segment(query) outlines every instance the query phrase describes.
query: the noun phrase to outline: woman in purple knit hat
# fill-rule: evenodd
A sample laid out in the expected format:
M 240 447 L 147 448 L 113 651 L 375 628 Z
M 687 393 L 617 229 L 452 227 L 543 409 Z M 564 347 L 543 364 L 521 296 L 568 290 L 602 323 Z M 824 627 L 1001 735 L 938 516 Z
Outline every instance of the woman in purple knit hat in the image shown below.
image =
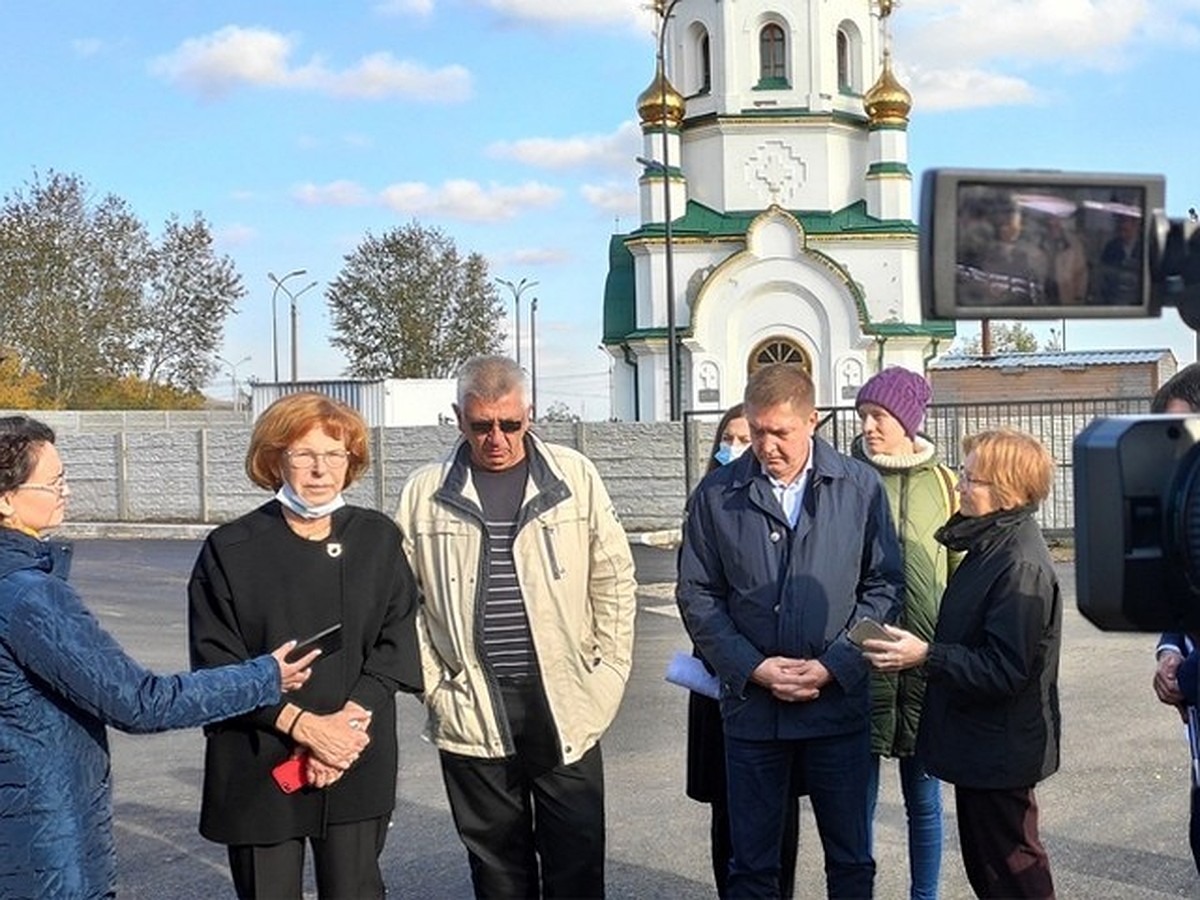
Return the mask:
M 953 473 L 939 461 L 935 446 L 920 431 L 932 391 L 924 377 L 898 366 L 881 370 L 864 384 L 855 399 L 862 432 L 852 445 L 852 455 L 874 466 L 883 480 L 903 552 L 906 582 L 904 607 L 897 625 L 931 641 L 943 592 L 956 559 L 933 535 L 957 509 Z M 873 821 L 881 757 L 896 757 L 907 818 L 911 900 L 930 900 L 937 897 L 942 844 L 941 782 L 929 775 L 916 754 L 916 738 L 925 687 L 924 673 L 916 669 L 898 673 L 872 673 L 871 741 L 873 760 L 869 821 Z

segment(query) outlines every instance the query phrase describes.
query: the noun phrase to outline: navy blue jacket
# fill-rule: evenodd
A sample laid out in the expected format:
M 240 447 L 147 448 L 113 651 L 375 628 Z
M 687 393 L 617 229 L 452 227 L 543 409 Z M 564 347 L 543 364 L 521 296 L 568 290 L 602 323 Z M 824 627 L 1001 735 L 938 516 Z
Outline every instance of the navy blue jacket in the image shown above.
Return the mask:
M 795 530 L 788 522 L 757 459 L 751 453 L 706 475 L 689 501 L 680 554 L 677 598 L 686 626 L 700 653 L 720 677 L 722 717 L 727 734 L 751 740 L 804 738 L 849 733 L 868 726 L 868 665 L 846 636 L 847 627 L 864 615 L 890 623 L 898 614 L 904 591 L 901 555 L 882 482 L 872 467 L 842 455 L 819 438 L 813 440 L 813 463 Z M 759 664 L 772 655 L 819 660 L 835 679 L 811 702 L 783 702 L 749 679 Z
M 278 665 L 267 655 L 245 665 L 174 676 L 156 676 L 130 659 L 87 609 L 67 582 L 70 546 L 42 541 L 10 528 L 0 527 L 0 897 L 51 897 L 61 900 L 115 896 L 116 860 L 112 834 L 111 778 L 106 723 L 127 732 L 151 732 L 206 723 L 278 701 L 281 692 Z

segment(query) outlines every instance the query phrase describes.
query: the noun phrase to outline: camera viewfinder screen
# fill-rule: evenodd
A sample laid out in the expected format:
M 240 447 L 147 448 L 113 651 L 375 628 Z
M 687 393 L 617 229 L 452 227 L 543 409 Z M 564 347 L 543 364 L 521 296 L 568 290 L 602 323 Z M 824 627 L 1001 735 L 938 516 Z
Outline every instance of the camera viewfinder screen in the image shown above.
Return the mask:
M 958 186 L 955 267 L 956 300 L 960 307 L 997 307 L 1018 313 L 1021 308 L 1052 307 L 1085 307 L 1099 308 L 1142 307 L 1147 267 L 1145 240 L 1146 190 L 1138 186 L 1049 184 L 1044 185 L 961 182 Z

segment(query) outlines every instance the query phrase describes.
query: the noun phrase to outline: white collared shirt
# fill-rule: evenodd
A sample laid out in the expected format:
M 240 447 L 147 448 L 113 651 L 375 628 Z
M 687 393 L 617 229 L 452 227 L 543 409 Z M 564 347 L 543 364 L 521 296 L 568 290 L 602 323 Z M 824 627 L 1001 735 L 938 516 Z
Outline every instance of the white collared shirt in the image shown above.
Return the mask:
M 789 485 L 768 474 L 773 493 L 780 505 L 790 526 L 795 527 L 799 517 L 804 493 L 813 463 L 813 442 L 810 438 L 809 451 L 805 465 Z

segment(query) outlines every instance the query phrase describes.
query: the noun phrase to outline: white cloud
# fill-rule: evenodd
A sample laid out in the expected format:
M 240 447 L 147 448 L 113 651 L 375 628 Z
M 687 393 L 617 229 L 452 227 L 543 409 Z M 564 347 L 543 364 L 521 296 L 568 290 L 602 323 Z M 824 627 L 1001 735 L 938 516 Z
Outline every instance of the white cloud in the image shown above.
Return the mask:
M 427 17 L 432 14 L 434 7 L 433 0 L 384 0 L 375 4 L 374 9 L 377 13 L 390 16 L 395 15 L 413 15 Z
M 637 216 L 640 212 L 638 191 L 627 183 L 617 182 L 609 182 L 602 185 L 584 185 L 579 192 L 588 203 L 599 211 L 618 216 L 630 215 Z
M 982 2 L 978 0 L 958 0 L 954 2 L 918 2 L 904 5 L 893 21 L 896 29 L 898 55 L 934 66 L 978 66 L 996 60 L 1111 66 L 1114 53 L 1120 53 L 1138 32 L 1148 15 L 1148 0 L 1009 0 L 1005 2 Z
M 70 42 L 72 50 L 77 56 L 86 57 L 97 55 L 105 49 L 105 45 L 103 41 L 97 38 L 78 38 Z
M 395 60 L 389 53 L 375 53 L 364 58 L 356 67 L 337 73 L 321 72 L 315 79 L 315 86 L 335 95 L 374 99 L 395 95 L 402 95 L 421 100 L 448 102 L 460 102 L 469 98 L 471 91 L 471 77 L 467 69 L 459 65 L 452 65 L 433 70 L 412 62 Z
M 219 249 L 247 246 L 257 240 L 259 232 L 250 226 L 238 222 L 216 229 L 214 233 L 214 240 Z
M 311 183 L 302 184 L 293 189 L 292 196 L 302 204 L 310 206 L 348 207 L 380 205 L 401 213 L 417 216 L 438 216 L 451 219 L 476 222 L 496 222 L 510 220 L 528 211 L 551 207 L 561 199 L 562 190 L 535 182 L 512 186 L 500 185 L 482 186 L 475 182 L 461 179 L 445 181 L 440 187 L 418 182 L 393 183 L 376 194 L 354 181 L 338 180 L 322 185 Z
M 346 180 L 339 180 L 323 185 L 317 185 L 308 183 L 297 186 L 292 195 L 303 204 L 311 206 L 323 206 L 346 207 L 363 206 L 371 204 L 373 200 L 369 192 L 356 183 Z
M 534 182 L 513 186 L 492 185 L 486 188 L 470 180 L 449 180 L 440 187 L 432 187 L 423 183 L 401 183 L 389 186 L 381 192 L 381 198 L 385 205 L 398 212 L 415 215 L 431 215 L 466 221 L 483 222 L 495 222 L 511 220 L 527 210 L 547 208 L 556 204 L 561 198 L 562 190 Z
M 524 248 L 495 256 L 492 261 L 496 267 L 507 266 L 526 266 L 537 267 L 561 264 L 570 260 L 573 256 L 569 251 L 563 248 Z
M 492 10 L 506 19 L 528 23 L 587 27 L 599 25 L 628 25 L 652 35 L 654 18 L 652 13 L 646 10 L 644 0 L 531 0 L 472 0 L 475 4 Z
M 557 170 L 595 166 L 620 170 L 629 168 L 641 147 L 642 134 L 639 126 L 632 121 L 626 121 L 615 132 L 605 135 L 583 135 L 565 138 L 531 138 L 510 142 L 496 142 L 486 150 L 489 156 L 515 160 L 534 167 Z
M 318 57 L 303 65 L 294 65 L 289 61 L 296 44 L 294 39 L 266 29 L 227 26 L 208 35 L 187 39 L 173 51 L 152 61 L 150 67 L 154 74 L 207 98 L 218 98 L 243 85 L 279 89 L 305 89 L 337 96 L 376 98 L 398 95 L 417 100 L 455 102 L 467 99 L 471 92 L 471 74 L 463 66 L 453 65 L 431 70 L 417 63 L 396 60 L 388 53 L 371 54 L 352 67 L 339 71 L 331 70 Z
M 1007 105 L 1033 104 L 1042 98 L 1039 91 L 1022 78 L 982 70 L 965 68 L 933 70 L 916 69 L 902 79 L 913 93 L 915 111 L 941 111 Z

